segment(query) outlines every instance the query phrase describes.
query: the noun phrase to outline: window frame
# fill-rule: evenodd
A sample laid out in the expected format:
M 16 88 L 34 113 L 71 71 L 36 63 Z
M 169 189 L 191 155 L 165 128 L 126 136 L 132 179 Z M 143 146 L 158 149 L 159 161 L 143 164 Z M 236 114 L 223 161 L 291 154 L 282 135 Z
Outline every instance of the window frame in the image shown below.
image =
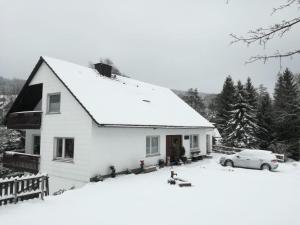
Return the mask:
M 75 151 L 75 138 L 73 137 L 54 137 L 53 148 L 53 160 L 55 161 L 70 162 L 74 163 Z M 66 139 L 72 139 L 73 141 L 73 158 L 71 158 L 65 157 Z M 60 157 L 57 156 L 58 144 L 58 139 L 62 139 L 62 156 Z
M 46 113 L 49 114 L 60 114 L 61 112 L 61 94 L 60 92 L 57 92 L 53 93 L 48 93 L 47 96 L 47 106 Z M 54 95 L 59 95 L 59 108 L 58 112 L 52 112 L 48 111 L 50 110 L 50 97 L 52 96 L 56 96 Z
M 191 135 L 190 136 L 190 149 L 194 150 L 197 149 L 197 150 L 200 149 L 199 145 L 200 147 L 199 138 L 199 134 L 193 134 Z M 197 146 L 194 145 L 194 139 L 195 135 L 197 138 Z
M 156 156 L 160 155 L 160 136 L 158 135 L 148 135 L 150 136 L 146 136 L 146 157 L 149 157 Z M 152 140 L 153 138 L 157 138 L 157 151 L 155 152 L 153 152 Z M 150 141 L 150 146 L 149 153 L 147 153 L 147 141 L 148 137 Z

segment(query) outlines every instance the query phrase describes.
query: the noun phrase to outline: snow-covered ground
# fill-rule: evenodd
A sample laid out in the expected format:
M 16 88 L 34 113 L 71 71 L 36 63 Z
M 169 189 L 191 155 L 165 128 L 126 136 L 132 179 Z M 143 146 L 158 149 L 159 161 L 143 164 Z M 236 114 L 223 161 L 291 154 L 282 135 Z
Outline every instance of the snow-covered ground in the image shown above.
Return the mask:
M 277 172 L 273 172 L 235 168 L 227 168 L 220 166 L 217 162 L 221 155 L 215 154 L 213 159 L 208 159 L 188 165 L 173 168 L 178 176 L 192 182 L 193 186 L 182 188 L 167 184 L 171 168 L 165 168 L 153 173 L 138 175 L 132 175 L 120 176 L 114 179 L 108 179 L 103 182 L 89 184 L 82 188 L 66 192 L 62 195 L 47 197 L 45 201 L 37 200 L 32 200 L 19 204 L 0 207 L 0 224 L 9 225 L 13 224 L 48 225 L 58 224 L 85 225 L 141 225 L 167 224 L 178 225 L 220 224 L 243 225 L 277 225 L 290 224 L 295 225 L 300 224 L 299 210 L 300 206 L 300 162 L 290 162 L 280 165 Z

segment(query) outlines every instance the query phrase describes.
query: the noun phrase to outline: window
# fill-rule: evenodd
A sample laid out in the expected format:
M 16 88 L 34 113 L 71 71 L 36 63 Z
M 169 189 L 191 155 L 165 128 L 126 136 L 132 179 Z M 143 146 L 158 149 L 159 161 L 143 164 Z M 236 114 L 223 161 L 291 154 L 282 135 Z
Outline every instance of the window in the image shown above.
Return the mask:
M 47 113 L 60 113 L 60 93 L 56 93 L 54 94 L 48 94 Z
M 191 135 L 190 138 L 190 148 L 193 149 L 198 149 L 199 147 L 199 136 L 197 135 Z
M 41 155 L 40 154 L 40 136 L 36 135 L 34 135 L 33 138 L 33 154 Z
M 54 158 L 57 159 L 73 160 L 74 156 L 74 139 L 72 138 L 55 138 L 54 145 L 55 145 L 54 152 Z
M 146 156 L 158 155 L 159 153 L 160 137 L 158 136 L 147 136 L 146 139 Z

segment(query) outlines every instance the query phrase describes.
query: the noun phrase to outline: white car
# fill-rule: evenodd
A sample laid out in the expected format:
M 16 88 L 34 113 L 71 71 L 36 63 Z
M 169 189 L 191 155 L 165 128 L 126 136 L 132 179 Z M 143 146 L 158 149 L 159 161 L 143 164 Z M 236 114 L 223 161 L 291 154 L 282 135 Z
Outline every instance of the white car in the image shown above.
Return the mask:
M 244 150 L 238 153 L 231 155 L 225 156 L 220 158 L 220 164 L 224 166 L 238 167 L 249 168 L 267 170 L 274 170 L 279 167 L 278 161 L 276 157 L 271 151 L 259 150 L 254 150 L 248 149 L 250 150 Z

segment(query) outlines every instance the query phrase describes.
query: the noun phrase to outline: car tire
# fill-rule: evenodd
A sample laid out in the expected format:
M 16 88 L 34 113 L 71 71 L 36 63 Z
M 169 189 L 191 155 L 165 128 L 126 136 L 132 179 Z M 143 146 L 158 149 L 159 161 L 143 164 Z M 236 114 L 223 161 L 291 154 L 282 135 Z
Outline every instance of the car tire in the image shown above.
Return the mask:
M 234 167 L 234 165 L 232 161 L 231 160 L 227 160 L 226 162 L 225 160 L 224 166 L 227 167 Z
M 262 164 L 261 169 L 262 170 L 267 170 L 271 171 L 271 166 L 268 164 Z

